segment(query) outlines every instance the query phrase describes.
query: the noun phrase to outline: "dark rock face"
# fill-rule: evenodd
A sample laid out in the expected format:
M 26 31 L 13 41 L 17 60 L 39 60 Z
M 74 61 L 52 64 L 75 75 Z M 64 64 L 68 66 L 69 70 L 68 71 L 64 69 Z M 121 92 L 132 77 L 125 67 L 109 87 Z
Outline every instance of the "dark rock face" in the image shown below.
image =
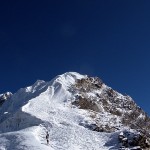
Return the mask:
M 2 106 L 2 104 L 12 96 L 12 93 L 8 92 L 5 93 L 0 95 L 0 106 Z
M 149 118 L 143 110 L 139 107 L 136 104 L 132 99 L 131 97 L 122 95 L 117 92 L 111 88 L 106 86 L 101 80 L 97 78 L 88 77 L 85 79 L 77 80 L 75 85 L 73 86 L 73 90 L 77 93 L 75 102 L 73 104 L 80 106 L 81 109 L 90 109 L 94 111 L 101 111 L 97 109 L 100 104 L 104 109 L 107 112 L 117 116 L 122 116 L 122 120 L 124 123 L 125 124 L 130 124 L 131 120 L 135 120 L 135 119 L 141 122 L 141 120 L 146 119 L 143 121 L 147 120 L 148 122 L 150 121 Z M 94 93 L 92 96 L 90 96 L 89 92 Z M 86 102 L 88 106 L 85 106 Z M 140 118 L 139 116 L 141 115 L 142 117 Z M 94 109 L 93 107 L 94 105 Z
M 121 146 L 120 149 L 123 148 L 128 148 L 137 149 L 135 150 L 139 149 L 143 149 L 150 148 L 150 144 L 148 140 L 150 140 L 146 137 L 144 137 L 146 136 L 139 133 L 132 133 L 128 131 L 123 131 L 125 132 L 121 132 L 118 137 L 119 142 Z
M 82 98 L 80 95 L 77 100 L 72 103 L 74 105 L 79 106 L 80 109 L 88 109 L 98 112 L 100 111 L 98 107 L 95 102 L 85 98 Z
M 101 131 L 108 132 L 112 132 L 118 130 L 120 130 L 120 126 L 126 126 L 132 129 L 138 130 L 141 134 L 146 136 L 146 138 L 150 138 L 149 132 L 150 128 L 150 119 L 148 115 L 139 107 L 137 105 L 130 96 L 124 95 L 121 94 L 109 87 L 104 84 L 102 80 L 96 77 L 88 77 L 80 80 L 78 79 L 75 84 L 76 85 L 73 85 L 71 90 L 74 94 L 75 96 L 75 100 L 71 103 L 74 105 L 80 108 L 80 109 L 84 109 L 95 114 L 93 118 L 97 121 L 95 121 L 96 127 L 92 130 L 94 131 L 103 132 Z M 108 121 L 106 121 L 104 126 L 104 122 L 100 122 L 102 118 L 97 117 L 104 113 L 110 116 L 110 120 L 108 116 Z M 142 144 L 143 138 L 145 142 L 145 140 L 143 136 L 142 140 L 138 139 L 138 143 L 134 144 L 138 146 L 139 142 L 142 148 L 144 148 L 146 144 Z M 124 138 L 124 145 L 128 145 L 129 144 Z M 134 142 L 131 142 L 133 145 L 135 141 L 133 140 Z M 112 122 L 114 122 L 113 124 L 112 126 Z M 118 122 L 116 121 L 119 120 Z
M 93 89 L 101 88 L 101 87 L 103 83 L 103 81 L 97 77 L 93 78 L 91 77 L 87 77 L 85 80 L 84 78 L 80 80 L 79 78 L 76 82 L 76 85 L 75 85 L 77 89 L 78 89 L 82 92 L 89 92 Z
M 107 125 L 105 126 L 99 126 L 95 123 L 96 124 L 90 124 L 86 123 L 88 124 L 82 123 L 80 123 L 81 126 L 85 126 L 84 127 L 89 129 L 90 130 L 98 132 L 104 132 L 108 133 L 116 131 L 115 130 L 115 128 L 111 128 L 111 127 Z

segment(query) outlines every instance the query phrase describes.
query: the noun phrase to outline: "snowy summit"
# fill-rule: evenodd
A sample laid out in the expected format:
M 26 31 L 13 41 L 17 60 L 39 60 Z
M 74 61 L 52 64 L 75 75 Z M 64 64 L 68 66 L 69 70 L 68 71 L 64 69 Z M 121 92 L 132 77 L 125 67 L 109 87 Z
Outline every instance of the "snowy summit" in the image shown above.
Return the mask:
M 150 146 L 149 141 L 150 118 L 147 115 L 133 100 L 130 96 L 124 95 L 121 94 L 104 84 L 102 80 L 97 77 L 91 77 L 74 72 L 68 72 L 54 78 L 48 82 L 41 80 L 36 81 L 33 85 L 19 90 L 14 94 L 8 93 L 0 95 L 0 150 L 107 150 L 130 149 L 145 149 Z

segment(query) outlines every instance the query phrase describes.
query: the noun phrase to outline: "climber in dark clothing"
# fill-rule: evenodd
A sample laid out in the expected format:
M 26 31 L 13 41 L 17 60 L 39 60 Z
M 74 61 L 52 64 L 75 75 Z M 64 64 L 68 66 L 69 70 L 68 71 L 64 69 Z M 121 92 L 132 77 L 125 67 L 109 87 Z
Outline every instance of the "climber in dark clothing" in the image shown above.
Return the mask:
M 47 130 L 46 135 L 47 144 L 49 144 L 49 135 Z

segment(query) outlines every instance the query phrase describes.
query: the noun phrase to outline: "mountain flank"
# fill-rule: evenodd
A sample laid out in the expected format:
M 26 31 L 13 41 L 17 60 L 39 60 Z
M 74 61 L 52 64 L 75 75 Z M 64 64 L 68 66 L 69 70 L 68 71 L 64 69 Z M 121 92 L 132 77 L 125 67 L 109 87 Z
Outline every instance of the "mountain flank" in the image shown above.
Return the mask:
M 149 132 L 150 128 L 150 118 L 135 102 L 130 96 L 121 94 L 105 84 L 99 77 L 92 77 L 74 72 L 67 72 L 54 78 L 48 82 L 41 80 L 36 81 L 33 85 L 19 89 L 16 93 L 12 94 L 8 92 L 0 95 L 0 150 L 25 150 L 29 149 L 34 150 L 40 149 L 45 150 L 110 150 L 126 149 L 131 150 L 149 149 L 150 145 L 150 136 Z M 47 145 L 45 137 L 48 132 L 49 136 L 49 145 Z

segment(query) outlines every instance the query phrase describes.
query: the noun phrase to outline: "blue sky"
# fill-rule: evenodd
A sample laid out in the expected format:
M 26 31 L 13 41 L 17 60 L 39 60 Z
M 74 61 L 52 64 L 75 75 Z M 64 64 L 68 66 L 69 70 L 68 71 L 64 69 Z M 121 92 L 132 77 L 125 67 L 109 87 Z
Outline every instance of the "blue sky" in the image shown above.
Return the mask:
M 50 0 L 37 1 L 39 0 L 21 1 L 17 0 L 11 1 L 0 1 L 0 71 L 1 74 L 0 79 L 0 93 L 7 91 L 15 92 L 20 88 L 33 84 L 38 79 L 49 80 L 59 74 L 69 71 L 75 71 L 84 74 L 88 74 L 92 76 L 98 76 L 102 78 L 105 83 L 121 93 L 130 95 L 144 110 L 150 114 L 150 91 L 149 87 L 150 83 L 150 11 L 150 1 L 146 0 L 128 0 L 124 1 L 116 0 L 64 0 L 48 1 Z

